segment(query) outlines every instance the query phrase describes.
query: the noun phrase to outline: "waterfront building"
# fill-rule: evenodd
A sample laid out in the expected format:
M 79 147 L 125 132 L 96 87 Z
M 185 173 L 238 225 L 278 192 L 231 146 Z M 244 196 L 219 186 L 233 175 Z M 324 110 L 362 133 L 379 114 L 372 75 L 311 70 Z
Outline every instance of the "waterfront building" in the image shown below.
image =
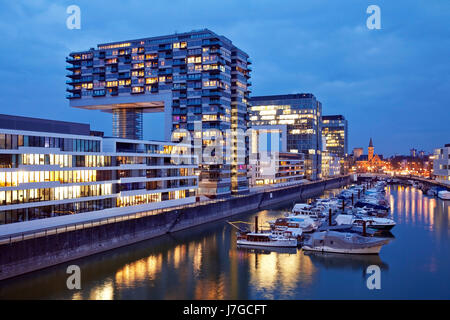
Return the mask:
M 265 127 L 271 126 L 275 127 L 285 125 L 286 127 L 286 148 L 288 152 L 295 153 L 304 153 L 305 171 L 307 179 L 314 180 L 321 178 L 321 155 L 322 145 L 321 122 L 322 105 L 313 94 L 306 93 L 304 94 L 294 94 L 251 97 L 251 112 L 250 123 L 252 128 L 264 126 Z
M 322 154 L 322 177 L 325 178 L 330 178 L 335 177 L 341 174 L 341 158 L 335 154 L 328 151 L 323 151 Z
M 252 187 L 264 185 L 279 184 L 290 184 L 297 183 L 305 179 L 304 160 L 304 155 L 299 153 L 277 152 L 271 152 L 269 158 L 263 157 L 261 152 L 257 157 L 250 160 L 251 176 L 250 184 Z
M 121 212 L 132 213 L 176 206 L 195 202 L 198 178 L 193 171 L 198 167 L 195 156 L 190 153 L 191 145 L 187 145 L 164 142 L 105 137 L 101 132 L 91 131 L 88 124 L 68 122 L 4 115 L 0 115 L 0 224 L 6 224 L 65 215 L 70 215 L 89 212 L 117 213 Z
M 359 157 L 363 155 L 364 151 L 364 149 L 360 147 L 356 148 L 354 148 L 353 151 L 353 157 L 355 160 L 359 158 Z
M 348 153 L 348 123 L 344 116 L 340 115 L 328 115 L 326 116 L 322 116 L 322 134 L 325 138 L 325 149 L 332 154 L 334 154 L 341 158 L 345 157 Z
M 450 184 L 450 142 L 449 144 L 445 144 L 443 148 L 435 149 L 433 157 L 433 174 L 436 180 L 443 183 Z
M 382 155 L 375 154 L 374 151 L 374 147 L 373 142 L 371 137 L 370 139 L 368 149 L 368 154 L 359 156 L 356 160 L 356 171 L 359 172 L 382 172 L 384 167 L 386 166 L 386 163 L 383 159 Z
M 212 197 L 248 192 L 247 168 L 248 162 L 248 140 L 237 133 L 247 131 L 250 84 L 251 61 L 245 52 L 233 45 L 230 40 L 207 29 L 198 31 L 101 44 L 86 51 L 72 52 L 66 60 L 69 64 L 68 98 L 72 107 L 99 110 L 113 114 L 113 136 L 130 139 L 143 139 L 143 113 L 165 112 L 165 139 L 169 140 L 171 136 L 178 141 L 189 135 L 192 140 L 201 139 L 200 145 L 194 150 L 200 160 L 199 185 L 199 193 Z M 205 149 L 218 143 L 225 156 L 223 161 L 213 162 L 203 161 L 202 155 Z M 228 129 L 230 134 L 224 134 Z
M 304 156 L 302 153 L 291 153 L 286 151 L 287 146 L 286 143 L 287 137 L 286 133 L 287 125 L 280 125 L 276 126 L 256 126 L 250 129 L 250 142 L 251 148 L 249 165 L 250 187 L 271 184 L 287 183 L 291 184 L 305 179 Z

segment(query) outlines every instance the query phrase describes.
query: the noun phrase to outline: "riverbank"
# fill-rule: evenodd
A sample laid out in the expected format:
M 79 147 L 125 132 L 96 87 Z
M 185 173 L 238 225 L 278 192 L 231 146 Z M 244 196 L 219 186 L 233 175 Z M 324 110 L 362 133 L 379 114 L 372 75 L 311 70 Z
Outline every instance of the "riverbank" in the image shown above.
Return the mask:
M 344 186 L 350 184 L 350 176 L 324 180 L 259 192 L 223 200 L 197 204 L 162 212 L 158 214 L 136 214 L 125 219 L 119 218 L 103 224 L 85 223 L 81 229 L 58 228 L 55 233 L 46 232 L 37 237 L 29 238 L 24 237 L 18 240 L 0 244 L 0 280 L 9 278 L 51 266 L 134 243 L 197 226 L 206 223 L 230 217 L 234 215 L 267 207 L 289 201 L 305 199 L 322 193 L 326 190 Z

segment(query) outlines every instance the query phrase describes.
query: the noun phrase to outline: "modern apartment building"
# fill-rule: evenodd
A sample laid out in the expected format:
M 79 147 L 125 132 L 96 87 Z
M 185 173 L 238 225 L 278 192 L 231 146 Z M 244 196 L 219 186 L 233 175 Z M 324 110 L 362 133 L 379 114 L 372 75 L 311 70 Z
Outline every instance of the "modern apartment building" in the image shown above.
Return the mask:
M 88 212 L 116 213 L 120 212 L 133 213 L 191 203 L 195 202 L 198 178 L 193 172 L 197 168 L 196 159 L 189 151 L 192 145 L 184 145 L 162 142 L 103 137 L 101 132 L 90 131 L 90 125 L 84 124 L 4 115 L 0 115 L 0 224 L 4 224 Z
M 321 158 L 322 142 L 321 125 L 322 105 L 313 94 L 307 93 L 303 94 L 293 94 L 251 97 L 251 114 L 250 121 L 251 127 L 264 127 L 266 128 L 271 126 L 278 127 L 286 125 L 286 147 L 288 152 L 295 153 L 303 153 L 304 155 L 306 177 L 312 180 L 321 179 Z
M 289 184 L 301 181 L 305 179 L 304 160 L 304 155 L 297 153 L 273 152 L 271 159 L 258 156 L 254 159 L 250 159 L 251 171 L 251 185 L 252 187 L 264 185 L 277 184 Z
M 433 157 L 433 174 L 438 181 L 445 183 L 450 184 L 450 143 L 441 148 L 435 149 Z
M 191 142 L 198 138 L 202 142 L 194 149 L 200 160 L 199 193 L 215 197 L 248 192 L 247 168 L 248 160 L 248 140 L 237 133 L 247 130 L 250 86 L 251 61 L 246 53 L 235 46 L 230 40 L 207 29 L 191 32 L 101 44 L 86 51 L 72 52 L 66 60 L 69 64 L 68 98 L 72 107 L 99 110 L 113 114 L 113 136 L 130 139 L 142 139 L 144 132 L 142 125 L 144 113 L 165 112 L 165 139 L 186 139 Z M 203 161 L 202 152 L 216 144 L 220 144 L 221 153 L 216 147 L 214 157 L 223 152 L 223 160 L 212 161 Z
M 348 123 L 344 116 L 340 115 L 328 115 L 326 116 L 322 116 L 322 134 L 325 138 L 325 148 L 330 154 L 334 154 L 341 158 L 345 157 L 348 153 Z
M 342 171 L 341 169 L 342 163 L 342 159 L 338 156 L 335 154 L 328 151 L 323 151 L 322 154 L 322 177 L 325 178 L 329 178 L 334 177 L 340 175 Z

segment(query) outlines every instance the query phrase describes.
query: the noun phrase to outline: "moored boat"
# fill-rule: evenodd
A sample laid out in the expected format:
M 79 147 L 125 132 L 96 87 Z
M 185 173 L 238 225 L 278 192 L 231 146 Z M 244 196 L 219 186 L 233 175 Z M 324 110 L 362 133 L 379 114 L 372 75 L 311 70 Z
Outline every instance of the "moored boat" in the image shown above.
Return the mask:
M 378 254 L 383 246 L 389 242 L 389 240 L 383 238 L 367 237 L 362 236 L 356 233 L 331 231 L 314 232 L 311 236 L 304 240 L 302 248 L 303 250 L 310 251 L 329 252 L 336 253 L 359 254 Z
M 443 200 L 450 200 L 450 192 L 448 191 L 439 191 L 438 193 L 438 197 Z

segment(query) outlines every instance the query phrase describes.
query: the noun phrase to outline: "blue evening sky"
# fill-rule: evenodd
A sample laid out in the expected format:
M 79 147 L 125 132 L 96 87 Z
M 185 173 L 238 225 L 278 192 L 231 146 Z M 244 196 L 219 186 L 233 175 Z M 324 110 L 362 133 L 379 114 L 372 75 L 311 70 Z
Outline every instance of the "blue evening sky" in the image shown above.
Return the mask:
M 248 53 L 253 61 L 252 95 L 261 95 L 312 92 L 323 104 L 324 114 L 343 114 L 349 121 L 349 147 L 368 147 L 369 137 L 373 137 L 376 152 L 386 154 L 406 154 L 413 147 L 429 152 L 450 142 L 450 1 L 392 1 L 370 0 L 321 1 L 217 0 L 87 1 L 83 0 L 57 1 L 40 0 L 18 1 L 0 0 L 0 37 L 2 44 L 0 55 L 0 97 L 1 113 L 90 123 L 92 128 L 111 135 L 111 115 L 97 111 L 87 111 L 69 108 L 65 95 L 65 58 L 70 52 L 88 49 L 100 43 L 155 36 L 206 28 L 231 39 L 233 43 Z M 144 138 L 162 139 L 162 115 L 145 115 Z M 76 3 L 81 9 L 81 30 L 67 30 L 66 25 L 66 7 Z M 369 30 L 366 26 L 366 8 L 373 3 L 381 8 L 381 30 Z

